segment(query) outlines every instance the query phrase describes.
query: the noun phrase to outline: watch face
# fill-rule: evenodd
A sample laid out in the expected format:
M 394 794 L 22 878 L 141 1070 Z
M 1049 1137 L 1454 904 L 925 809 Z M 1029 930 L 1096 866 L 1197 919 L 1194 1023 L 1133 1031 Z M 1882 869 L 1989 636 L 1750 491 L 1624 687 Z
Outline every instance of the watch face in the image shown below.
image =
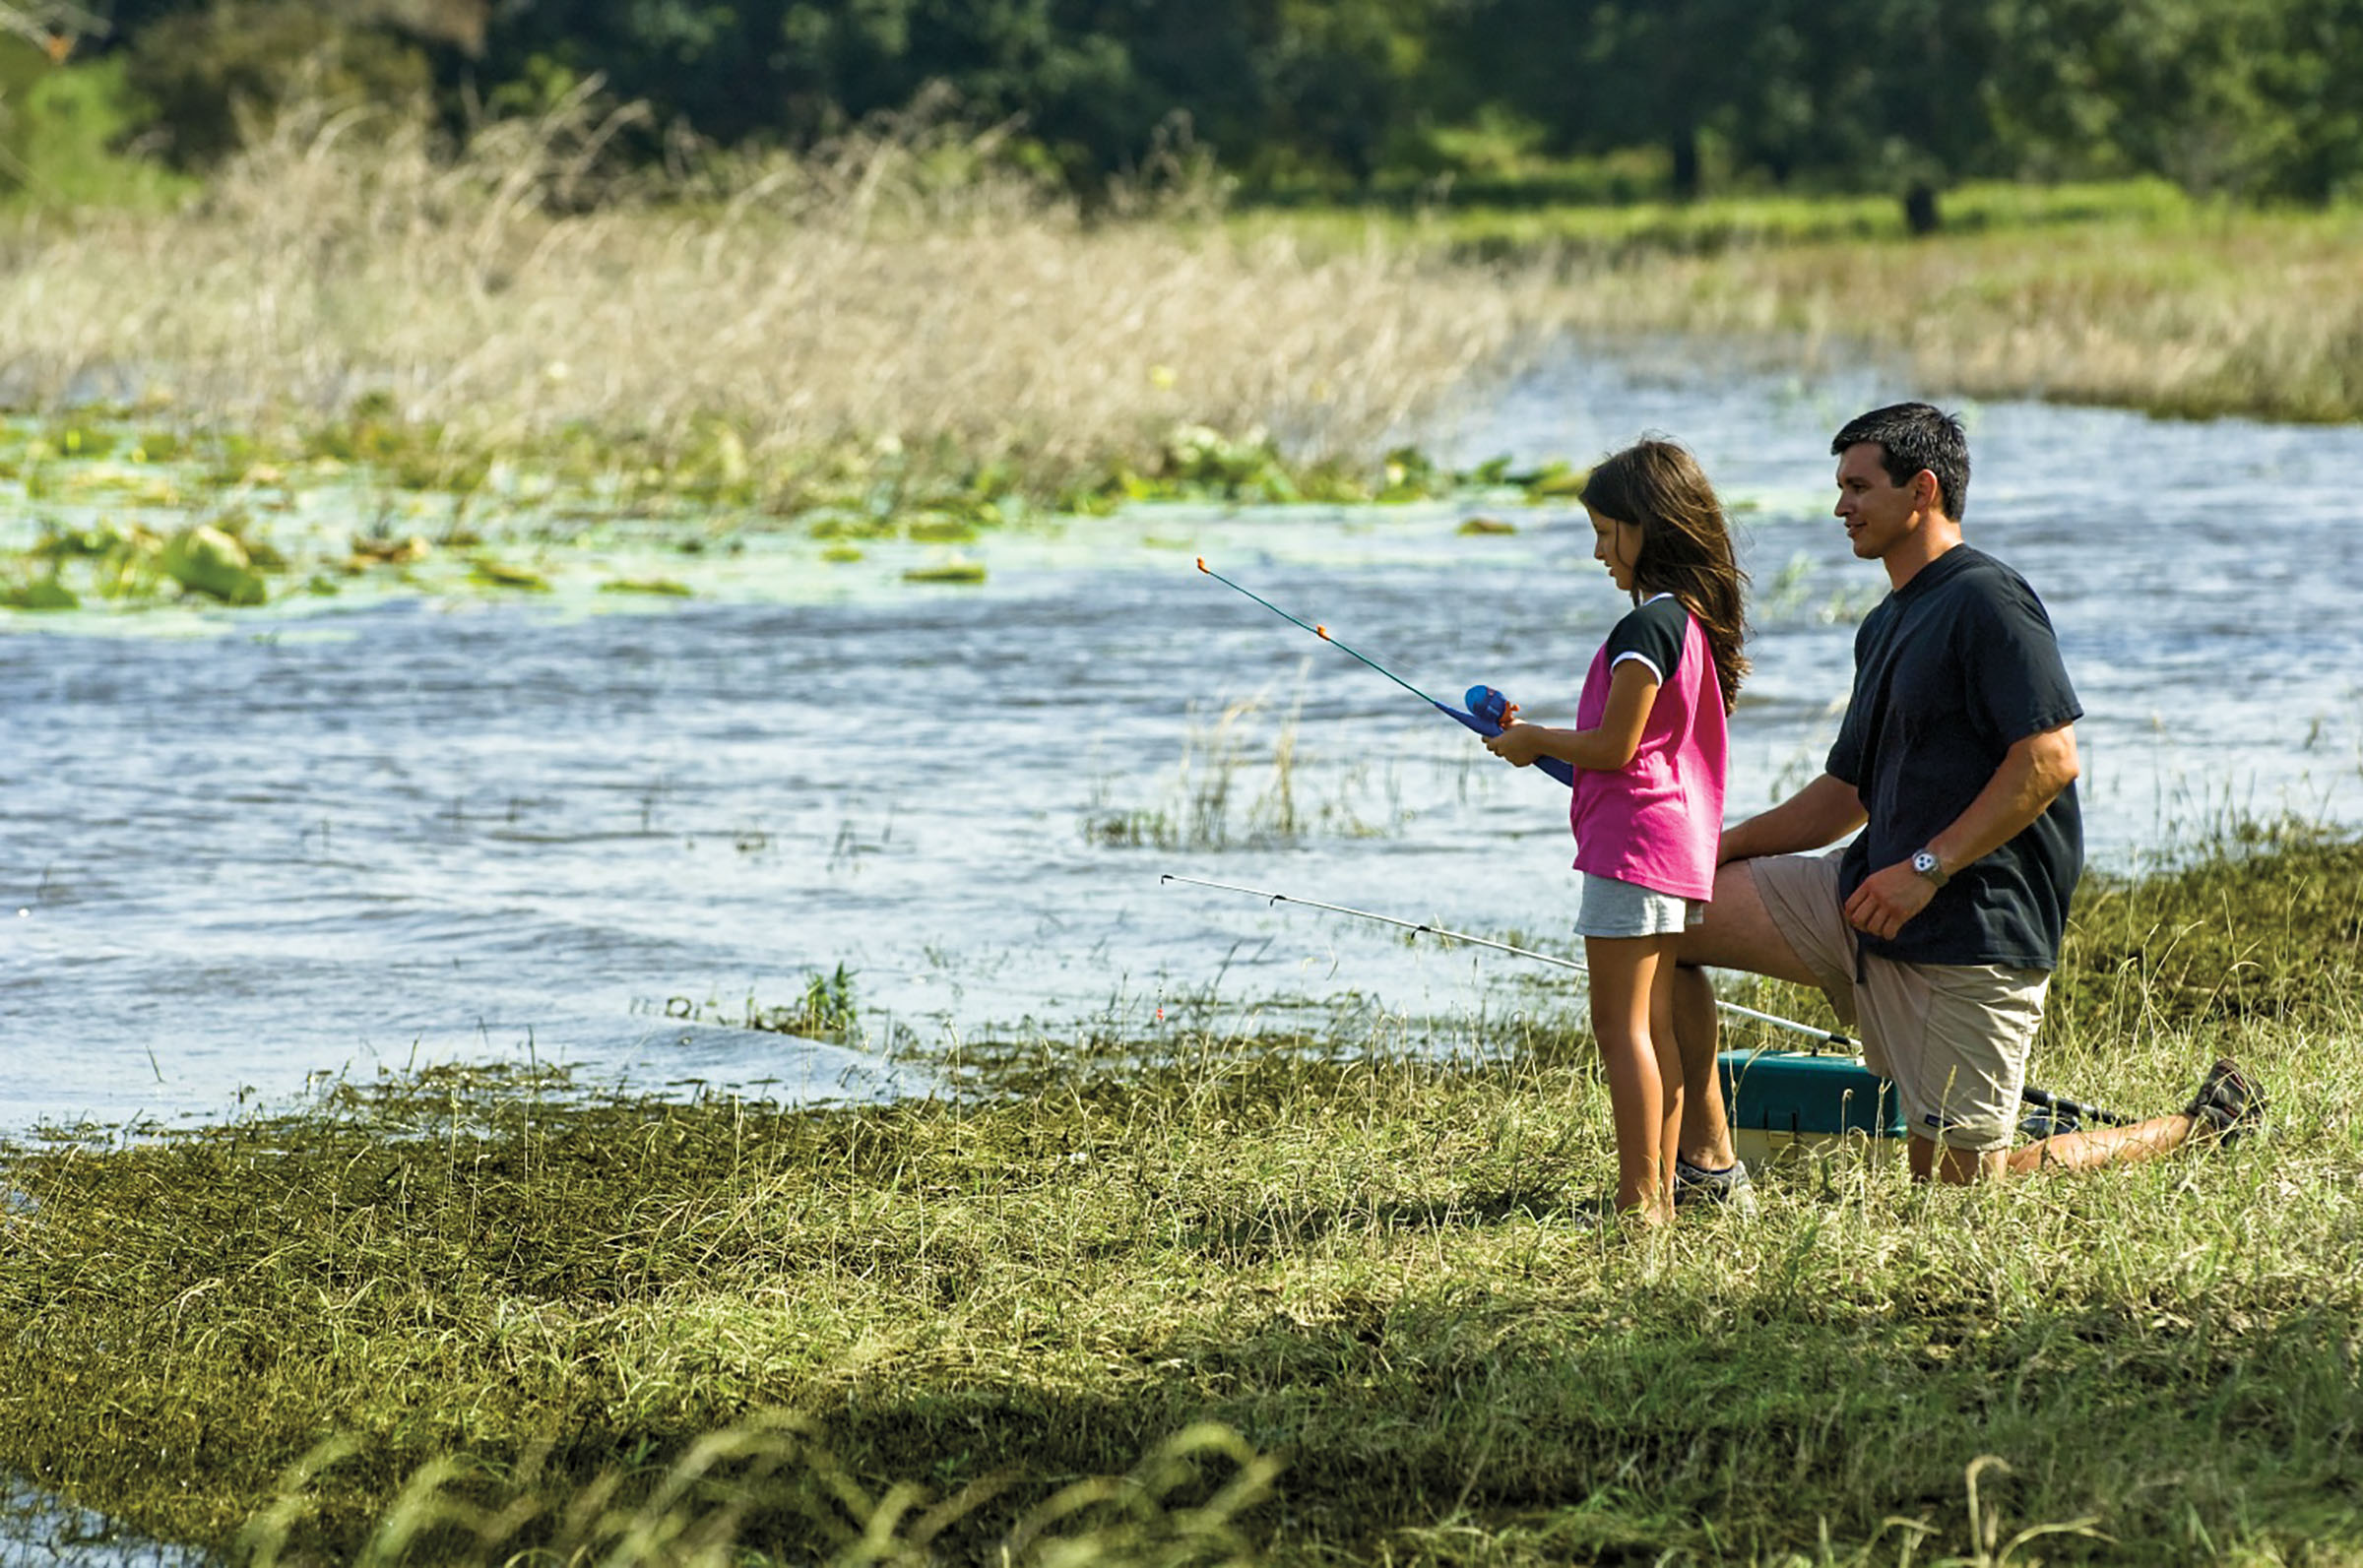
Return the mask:
M 1939 868 L 1939 861 L 1933 853 L 1923 850 L 1914 853 L 1911 863 L 1916 872 L 1933 875 Z

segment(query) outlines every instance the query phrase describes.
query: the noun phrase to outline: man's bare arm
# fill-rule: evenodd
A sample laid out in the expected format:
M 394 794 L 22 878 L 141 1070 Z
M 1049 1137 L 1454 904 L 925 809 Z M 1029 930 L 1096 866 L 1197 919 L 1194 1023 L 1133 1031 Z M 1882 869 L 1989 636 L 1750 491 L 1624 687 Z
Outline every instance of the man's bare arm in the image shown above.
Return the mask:
M 2026 737 L 2012 746 L 1987 784 L 1959 816 L 1926 844 L 1948 877 L 1986 856 L 2032 824 L 2081 773 L 2072 725 L 2064 725 Z M 1854 927 L 1876 937 L 1889 938 L 1931 902 L 1937 885 L 1911 868 L 1908 860 L 1872 872 L 1848 901 L 1845 914 Z
M 1722 836 L 1718 857 L 1720 863 L 1768 855 L 1803 852 L 1826 847 L 1862 826 L 1868 818 L 1855 787 L 1824 772 L 1783 803 L 1727 829 Z

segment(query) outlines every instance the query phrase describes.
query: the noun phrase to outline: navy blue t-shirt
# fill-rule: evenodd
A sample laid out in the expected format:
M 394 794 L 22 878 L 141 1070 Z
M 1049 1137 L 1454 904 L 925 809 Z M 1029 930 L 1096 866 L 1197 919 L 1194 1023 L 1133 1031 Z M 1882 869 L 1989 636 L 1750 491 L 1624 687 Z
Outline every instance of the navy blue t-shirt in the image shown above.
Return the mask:
M 1907 859 L 1955 820 L 1987 785 L 2012 744 L 2081 717 L 2044 606 L 2019 574 L 1974 548 L 1959 544 L 1934 560 L 1872 611 L 1858 630 L 1853 693 L 1825 771 L 1857 789 L 1869 822 L 1841 858 L 1841 897 L 1849 897 L 1871 872 Z M 1901 962 L 2055 970 L 2070 901 L 2082 867 L 2080 813 L 2073 784 L 2028 827 L 1986 857 L 1960 869 L 1891 940 L 1861 936 L 1863 951 Z

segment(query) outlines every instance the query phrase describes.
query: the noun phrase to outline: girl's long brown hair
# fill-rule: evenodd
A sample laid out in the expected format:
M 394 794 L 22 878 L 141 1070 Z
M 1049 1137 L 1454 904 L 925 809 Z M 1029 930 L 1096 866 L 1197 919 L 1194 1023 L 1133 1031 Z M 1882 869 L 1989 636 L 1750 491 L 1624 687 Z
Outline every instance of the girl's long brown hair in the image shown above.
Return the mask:
M 1731 712 L 1751 662 L 1744 657 L 1746 575 L 1737 565 L 1724 511 L 1702 469 L 1685 448 L 1668 440 L 1646 439 L 1603 459 L 1589 473 L 1578 494 L 1582 504 L 1602 518 L 1638 526 L 1643 539 L 1635 571 L 1635 600 L 1670 593 L 1699 624 L 1713 658 L 1726 712 Z

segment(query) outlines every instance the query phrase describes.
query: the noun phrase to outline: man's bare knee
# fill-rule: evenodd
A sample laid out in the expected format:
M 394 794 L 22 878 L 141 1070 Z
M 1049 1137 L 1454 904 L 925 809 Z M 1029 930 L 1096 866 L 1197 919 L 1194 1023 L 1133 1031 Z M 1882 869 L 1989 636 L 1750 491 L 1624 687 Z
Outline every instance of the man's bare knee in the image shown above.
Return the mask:
M 1714 892 L 1703 922 L 1684 932 L 1676 953 L 1676 963 L 1686 968 L 1707 967 L 1745 972 L 1813 986 L 1820 982 L 1780 931 L 1763 902 L 1750 862 L 1737 860 L 1718 868 Z

